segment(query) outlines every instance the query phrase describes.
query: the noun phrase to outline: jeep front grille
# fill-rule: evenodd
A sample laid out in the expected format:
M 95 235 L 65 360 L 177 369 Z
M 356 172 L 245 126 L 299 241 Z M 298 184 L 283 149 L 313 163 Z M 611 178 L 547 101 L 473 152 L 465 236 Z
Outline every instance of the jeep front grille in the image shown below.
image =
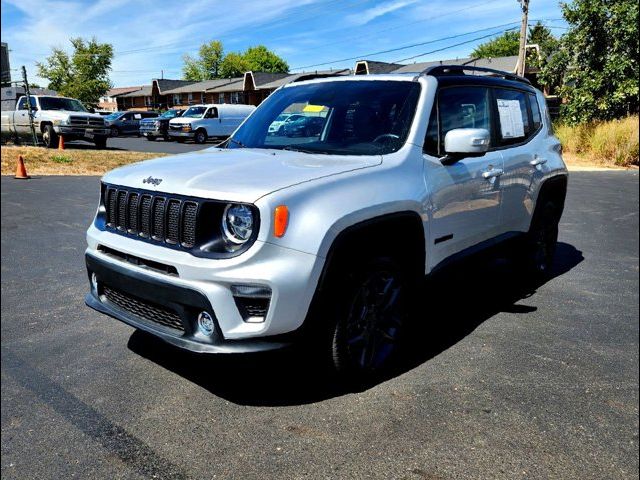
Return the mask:
M 124 233 L 135 235 L 161 243 L 176 245 L 189 249 L 195 245 L 198 205 L 196 201 L 173 198 L 170 195 L 132 192 L 127 189 L 108 187 L 105 192 L 104 203 L 106 215 L 106 228 Z

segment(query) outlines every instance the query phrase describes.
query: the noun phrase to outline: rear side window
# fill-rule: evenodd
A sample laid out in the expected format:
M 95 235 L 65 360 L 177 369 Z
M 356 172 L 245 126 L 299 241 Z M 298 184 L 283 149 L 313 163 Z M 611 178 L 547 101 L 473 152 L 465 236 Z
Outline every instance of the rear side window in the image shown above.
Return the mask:
M 529 94 L 529 101 L 531 110 L 532 118 L 533 131 L 537 131 L 542 125 L 542 121 L 540 109 L 538 104 L 537 99 L 535 94 Z
M 489 89 L 484 87 L 466 86 L 446 88 L 439 91 L 436 104 L 432 112 L 427 131 L 424 148 L 425 152 L 434 156 L 441 156 L 445 154 L 444 147 L 444 140 L 447 133 L 453 129 L 466 128 L 482 128 L 491 131 L 490 101 Z
M 500 89 L 495 89 L 495 99 L 498 117 L 498 137 L 500 145 L 510 145 L 520 143 L 524 141 L 530 136 L 533 131 L 530 124 L 527 103 L 527 94 L 518 90 Z

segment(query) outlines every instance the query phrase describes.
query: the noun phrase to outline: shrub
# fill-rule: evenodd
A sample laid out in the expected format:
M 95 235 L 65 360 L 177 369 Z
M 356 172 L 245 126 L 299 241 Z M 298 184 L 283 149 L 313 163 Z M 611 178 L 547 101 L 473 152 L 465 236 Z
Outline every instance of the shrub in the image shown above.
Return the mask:
M 639 118 L 636 114 L 619 120 L 579 124 L 574 126 L 566 124 L 556 125 L 556 134 L 562 143 L 564 151 L 578 155 L 598 163 L 621 166 L 639 165 Z

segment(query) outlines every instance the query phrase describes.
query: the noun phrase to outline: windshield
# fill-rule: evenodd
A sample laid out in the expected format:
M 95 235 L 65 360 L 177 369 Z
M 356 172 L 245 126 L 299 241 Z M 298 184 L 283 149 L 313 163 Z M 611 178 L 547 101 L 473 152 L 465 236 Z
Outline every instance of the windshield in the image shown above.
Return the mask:
M 115 112 L 106 116 L 105 119 L 111 121 L 115 120 L 124 114 L 121 112 Z
M 177 110 L 168 110 L 161 115 L 160 114 L 160 118 L 173 118 L 177 116 L 179 111 Z
M 202 117 L 206 110 L 206 107 L 198 106 L 200 107 L 192 107 L 188 108 L 186 112 L 181 117 L 198 118 Z
M 340 81 L 293 86 L 281 89 L 266 99 L 238 130 L 226 144 L 228 148 L 256 148 L 293 150 L 313 153 L 359 155 L 387 154 L 398 150 L 404 143 L 408 134 L 417 104 L 420 88 L 418 83 L 410 81 L 368 81 Z M 271 126 L 275 122 L 281 122 L 284 114 L 286 121 L 281 127 Z
M 81 112 L 87 112 L 87 110 L 80 101 L 73 99 L 58 97 L 40 97 L 40 105 L 43 110 L 61 110 Z

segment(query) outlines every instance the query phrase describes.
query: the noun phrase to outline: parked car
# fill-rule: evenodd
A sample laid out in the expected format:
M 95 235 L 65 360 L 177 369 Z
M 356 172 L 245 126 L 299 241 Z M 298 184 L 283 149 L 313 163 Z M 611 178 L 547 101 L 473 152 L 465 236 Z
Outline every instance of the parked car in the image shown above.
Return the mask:
M 429 291 L 414 296 L 425 275 L 430 275 L 463 258 L 491 247 L 515 253 L 524 278 L 544 277 L 551 272 L 568 180 L 559 140 L 554 136 L 544 95 L 523 78 L 493 69 L 442 65 L 409 75 L 376 75 L 354 78 L 323 78 L 292 83 L 279 88 L 218 148 L 143 162 L 113 170 L 103 177 L 98 212 L 87 233 L 86 263 L 91 287 L 85 302 L 93 308 L 184 349 L 199 352 L 255 352 L 306 341 L 341 373 L 360 378 L 378 374 L 392 363 L 411 321 L 435 323 L 459 319 L 429 319 Z M 268 128 L 280 115 L 299 104 L 312 104 L 326 112 L 327 127 L 316 140 L 268 136 Z M 460 297 L 469 287 L 461 276 Z M 419 310 L 409 307 L 419 300 Z
M 58 147 L 59 136 L 63 136 L 65 140 L 84 140 L 92 142 L 99 148 L 105 148 L 108 134 L 104 120 L 100 115 L 89 113 L 79 100 L 65 97 L 38 95 L 32 95 L 30 101 L 36 135 L 48 149 Z M 2 112 L 1 121 L 2 138 L 18 140 L 30 139 L 32 135 L 26 96 L 22 96 L 18 100 L 15 111 Z
M 204 143 L 210 138 L 219 138 L 228 137 L 256 108 L 251 105 L 221 104 L 205 104 L 190 106 L 181 117 L 169 120 L 169 136 L 179 142 L 191 139 L 200 144 Z
M 281 136 L 284 135 L 284 125 L 289 122 L 294 121 L 304 116 L 302 114 L 294 113 L 284 113 L 280 115 L 269 125 L 268 132 L 269 135 L 277 135 Z
M 283 132 L 285 136 L 292 137 L 311 137 L 320 135 L 325 123 L 325 118 L 314 116 L 299 116 L 301 117 L 291 121 L 285 122 L 283 126 Z
M 127 111 L 125 112 L 115 112 L 105 117 L 107 127 L 109 128 L 112 137 L 116 137 L 122 135 L 139 135 L 139 124 L 142 119 L 157 117 L 158 113 L 151 111 Z
M 185 109 L 171 109 L 154 118 L 148 118 L 140 120 L 139 133 L 150 141 L 154 141 L 161 136 L 166 141 L 171 140 L 168 133 L 169 127 L 169 121 L 174 118 L 180 117 L 184 113 Z

